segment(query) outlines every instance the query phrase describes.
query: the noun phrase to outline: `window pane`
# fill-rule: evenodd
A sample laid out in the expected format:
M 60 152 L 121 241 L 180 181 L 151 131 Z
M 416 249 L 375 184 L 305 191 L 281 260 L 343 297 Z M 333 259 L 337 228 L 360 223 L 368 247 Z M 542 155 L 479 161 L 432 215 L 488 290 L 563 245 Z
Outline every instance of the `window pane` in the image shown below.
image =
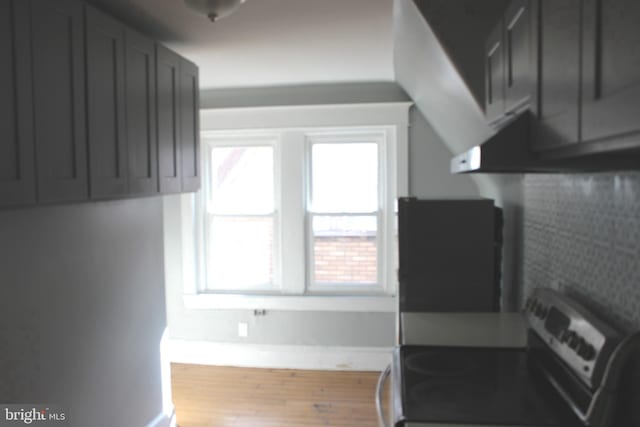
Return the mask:
M 313 283 L 318 284 L 349 284 L 353 285 L 364 284 L 370 285 L 377 283 L 377 216 L 314 216 L 313 221 L 314 253 L 314 262 Z
M 209 233 L 208 269 L 209 287 L 216 289 L 237 290 L 260 287 L 270 287 L 273 283 L 273 251 L 274 221 L 272 217 L 213 217 L 210 222 Z
M 344 213 L 375 212 L 378 208 L 378 147 L 376 143 L 337 143 L 333 144 L 312 144 L 312 208 L 313 212 L 334 213 Z
M 267 214 L 274 211 L 274 171 L 273 148 L 268 146 L 259 147 L 235 147 L 213 148 L 211 154 L 211 207 L 216 214 Z

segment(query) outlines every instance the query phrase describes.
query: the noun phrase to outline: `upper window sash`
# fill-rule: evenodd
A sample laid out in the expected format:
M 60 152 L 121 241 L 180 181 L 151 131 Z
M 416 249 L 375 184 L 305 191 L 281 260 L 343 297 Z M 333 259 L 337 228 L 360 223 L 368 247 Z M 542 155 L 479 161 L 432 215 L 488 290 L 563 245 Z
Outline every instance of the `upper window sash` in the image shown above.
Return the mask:
M 306 180 L 307 184 L 306 195 L 307 212 L 315 214 L 375 214 L 386 209 L 384 204 L 386 188 L 384 159 L 385 159 L 387 133 L 385 129 L 376 130 L 351 128 L 353 129 L 305 132 L 306 170 Z M 331 144 L 341 145 L 354 144 L 375 144 L 377 148 L 377 154 L 375 175 L 376 185 L 376 205 L 368 209 L 360 209 L 354 208 L 342 210 L 324 208 L 314 201 L 314 190 L 313 149 L 315 145 L 329 145 Z

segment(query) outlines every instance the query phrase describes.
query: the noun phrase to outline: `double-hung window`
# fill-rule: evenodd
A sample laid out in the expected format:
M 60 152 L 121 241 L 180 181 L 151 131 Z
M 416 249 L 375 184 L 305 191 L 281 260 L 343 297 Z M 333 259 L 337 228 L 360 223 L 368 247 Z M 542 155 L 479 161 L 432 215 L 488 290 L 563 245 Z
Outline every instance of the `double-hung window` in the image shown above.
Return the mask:
M 203 137 L 205 178 L 202 191 L 204 251 L 201 292 L 249 295 L 386 295 L 395 293 L 394 273 L 395 269 L 395 132 L 391 126 L 356 127 L 204 132 Z
M 214 132 L 204 136 L 206 177 L 204 188 L 205 205 L 204 232 L 204 290 L 210 292 L 236 293 L 309 294 L 382 294 L 394 291 L 386 282 L 388 269 L 392 269 L 395 235 L 392 225 L 394 213 L 390 205 L 387 153 L 390 148 L 389 130 L 381 128 L 344 128 L 301 130 Z

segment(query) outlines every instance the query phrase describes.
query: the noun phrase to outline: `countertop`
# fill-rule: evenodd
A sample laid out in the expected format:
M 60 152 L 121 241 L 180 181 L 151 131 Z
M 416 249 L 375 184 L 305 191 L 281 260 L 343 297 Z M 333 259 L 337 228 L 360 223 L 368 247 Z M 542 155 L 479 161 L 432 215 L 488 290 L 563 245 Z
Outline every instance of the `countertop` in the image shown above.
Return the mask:
M 525 347 L 527 340 L 527 331 L 526 322 L 521 313 L 443 313 L 405 312 L 400 314 L 402 344 L 418 345 L 460 346 L 518 348 Z

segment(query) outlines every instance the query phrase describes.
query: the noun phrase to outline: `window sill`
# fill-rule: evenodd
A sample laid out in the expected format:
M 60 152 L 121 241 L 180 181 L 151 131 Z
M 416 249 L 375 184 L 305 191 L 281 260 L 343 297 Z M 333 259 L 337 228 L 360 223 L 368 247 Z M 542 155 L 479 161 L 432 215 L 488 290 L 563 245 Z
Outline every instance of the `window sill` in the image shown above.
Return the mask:
M 288 296 L 282 295 L 274 296 L 227 294 L 198 294 L 196 295 L 183 295 L 185 308 L 197 310 L 224 309 L 243 309 L 254 310 L 258 309 L 288 311 L 320 311 L 343 312 L 383 312 L 394 313 L 398 309 L 395 296 Z

